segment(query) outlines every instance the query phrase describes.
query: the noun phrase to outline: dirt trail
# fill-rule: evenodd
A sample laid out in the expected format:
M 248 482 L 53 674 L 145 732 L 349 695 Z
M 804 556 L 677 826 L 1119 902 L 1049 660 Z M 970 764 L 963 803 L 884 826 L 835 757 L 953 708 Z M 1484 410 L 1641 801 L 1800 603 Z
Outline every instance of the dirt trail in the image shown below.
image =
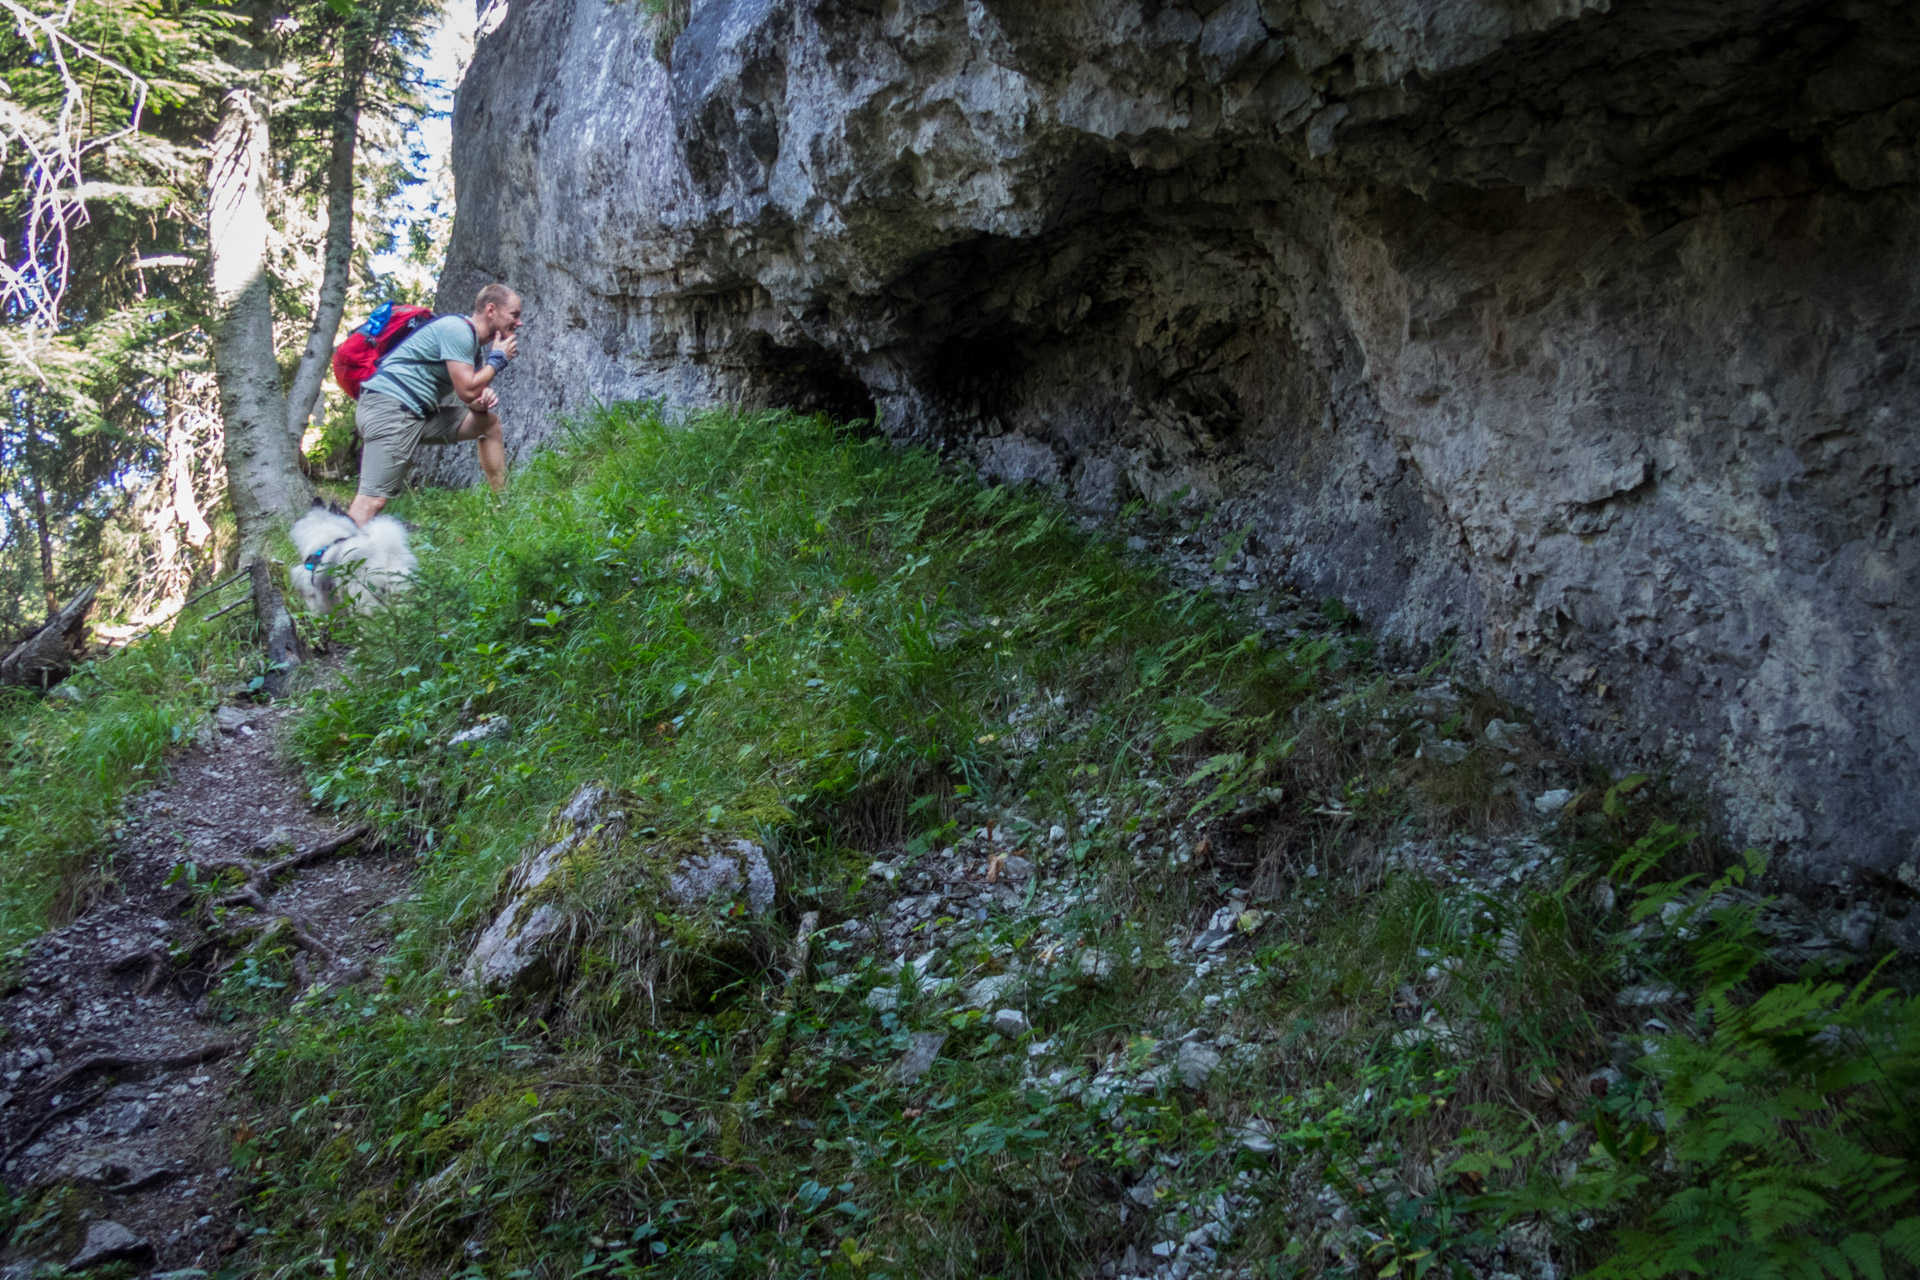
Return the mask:
M 36 1202 L 11 1245 L 0 1239 L 0 1280 L 35 1274 L 40 1265 L 132 1261 L 141 1275 L 190 1268 L 212 1271 L 238 1243 L 229 1152 L 243 1111 L 228 1098 L 250 1042 L 247 1018 L 228 1021 L 203 999 L 222 969 L 244 952 L 243 942 L 217 938 L 184 882 L 165 883 L 183 859 L 203 866 L 238 859 L 259 868 L 336 843 L 344 833 L 310 809 L 300 779 L 276 758 L 276 741 L 293 712 L 278 708 L 222 707 L 217 727 L 173 760 L 170 781 L 134 801 L 106 891 L 80 918 L 39 938 L 0 995 L 0 1178 L 9 1192 Z M 224 928 L 257 935 L 260 921 L 289 917 L 319 950 L 296 950 L 296 968 L 313 981 L 348 982 L 367 971 L 386 943 L 386 907 L 406 893 L 412 859 L 350 843 L 336 853 L 287 865 L 272 880 L 253 879 L 256 902 L 230 901 Z M 288 930 L 268 946 L 294 945 Z

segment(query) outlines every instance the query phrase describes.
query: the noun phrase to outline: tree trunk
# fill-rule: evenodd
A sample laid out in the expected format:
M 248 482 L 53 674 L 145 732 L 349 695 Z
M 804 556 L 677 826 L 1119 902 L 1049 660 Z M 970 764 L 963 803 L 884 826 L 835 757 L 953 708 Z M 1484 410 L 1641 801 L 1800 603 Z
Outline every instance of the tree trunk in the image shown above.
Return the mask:
M 33 443 L 37 428 L 29 417 L 24 455 L 31 482 L 43 588 L 49 620 L 60 611 L 54 585 L 52 542 L 43 488 Z
M 274 583 L 267 560 L 257 555 L 249 564 L 251 594 L 256 617 L 263 631 L 263 644 L 270 664 L 264 683 L 264 691 L 272 698 L 286 695 L 292 673 L 308 656 L 306 646 L 286 607 L 283 596 Z
M 328 175 L 328 224 L 323 273 L 311 330 L 293 380 L 287 404 L 287 429 L 297 443 L 302 437 L 319 398 L 347 300 L 352 249 L 355 148 L 364 72 L 356 52 L 349 50 L 345 83 L 335 108 Z
M 85 620 L 98 590 L 98 583 L 87 587 L 63 608 L 52 609 L 48 622 L 30 637 L 0 659 L 0 686 L 23 685 L 45 689 L 65 678 L 85 646 Z
M 261 189 L 267 162 L 267 120 L 257 89 L 245 84 L 228 92 L 214 138 L 208 184 L 210 273 L 214 305 L 214 353 L 225 432 L 225 458 L 242 559 L 257 554 L 276 522 L 297 517 L 311 502 L 311 491 L 299 466 L 297 449 L 286 429 L 286 402 L 281 392 L 275 355 L 266 257 L 268 226 Z

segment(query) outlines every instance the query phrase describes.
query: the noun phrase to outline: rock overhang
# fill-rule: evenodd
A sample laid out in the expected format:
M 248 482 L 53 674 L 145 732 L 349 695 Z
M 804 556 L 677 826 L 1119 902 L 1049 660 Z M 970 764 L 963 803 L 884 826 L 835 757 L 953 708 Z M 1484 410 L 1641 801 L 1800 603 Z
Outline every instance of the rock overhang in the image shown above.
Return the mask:
M 889 435 L 961 451 L 992 477 L 1053 484 L 1095 512 L 1132 498 L 1205 500 L 1254 538 L 1261 576 L 1346 600 L 1387 637 L 1423 644 L 1451 633 L 1496 687 L 1533 707 L 1568 743 L 1631 762 L 1675 763 L 1710 794 L 1730 835 L 1779 848 L 1796 876 L 1845 884 L 1920 858 L 1913 613 L 1897 588 L 1916 568 L 1915 321 L 1915 111 L 1904 102 L 1920 39 L 1901 5 L 1568 3 L 1355 5 L 928 2 L 879 7 L 755 0 L 701 3 L 662 63 L 649 24 L 632 7 L 565 0 L 516 10 L 481 43 L 455 117 L 461 202 L 445 286 L 455 300 L 486 275 L 509 277 L 548 324 L 503 389 L 518 448 L 593 395 L 785 404 L 877 418 Z

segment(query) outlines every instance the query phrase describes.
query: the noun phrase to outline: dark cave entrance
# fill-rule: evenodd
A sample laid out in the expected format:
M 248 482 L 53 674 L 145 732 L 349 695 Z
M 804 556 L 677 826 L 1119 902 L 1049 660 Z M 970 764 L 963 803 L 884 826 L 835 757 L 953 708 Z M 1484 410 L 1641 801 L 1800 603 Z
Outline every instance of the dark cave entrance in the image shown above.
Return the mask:
M 839 356 L 819 345 L 781 346 L 762 336 L 750 358 L 765 391 L 767 405 L 807 413 L 824 413 L 841 422 L 864 421 L 871 424 L 877 421 L 876 401 L 867 386 Z

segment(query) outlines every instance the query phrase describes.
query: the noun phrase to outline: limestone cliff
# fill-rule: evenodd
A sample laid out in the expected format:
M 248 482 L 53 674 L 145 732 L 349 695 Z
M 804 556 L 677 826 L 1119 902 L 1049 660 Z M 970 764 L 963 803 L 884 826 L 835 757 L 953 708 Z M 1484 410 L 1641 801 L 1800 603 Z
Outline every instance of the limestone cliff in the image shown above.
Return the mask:
M 1216 529 L 1252 528 L 1248 573 L 1345 600 L 1385 637 L 1430 642 L 1452 631 L 1491 681 L 1572 744 L 1618 760 L 1675 761 L 1709 791 L 1731 835 L 1781 849 L 1797 878 L 1920 877 L 1920 698 L 1915 697 L 1920 358 L 1920 9 L 1891 0 L 698 0 L 677 36 L 632 0 L 493 0 L 454 117 L 459 209 L 441 302 L 461 306 L 483 278 L 506 278 L 528 296 L 524 357 L 502 384 L 511 439 L 521 453 L 595 396 L 786 403 L 872 417 L 892 436 L 964 451 L 989 475 L 1051 483 L 1096 512 L 1138 496 L 1216 508 Z

